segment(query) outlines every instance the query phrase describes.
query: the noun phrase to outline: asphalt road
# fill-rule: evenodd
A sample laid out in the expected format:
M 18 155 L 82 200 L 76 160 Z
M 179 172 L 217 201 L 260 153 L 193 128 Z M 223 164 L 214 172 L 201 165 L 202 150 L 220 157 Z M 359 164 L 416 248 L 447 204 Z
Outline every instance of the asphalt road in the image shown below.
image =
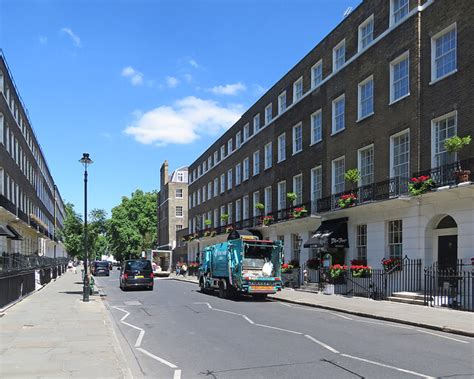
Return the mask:
M 195 284 L 166 279 L 155 279 L 155 291 L 120 291 L 117 271 L 109 277 L 98 278 L 97 282 L 103 292 L 106 303 L 117 326 L 118 336 L 127 347 L 128 355 L 136 362 L 133 375 L 160 378 L 396 378 L 431 377 L 474 378 L 473 339 L 392 323 L 363 318 L 340 313 L 271 301 L 256 301 L 243 297 L 237 300 L 220 299 L 215 295 L 201 294 Z

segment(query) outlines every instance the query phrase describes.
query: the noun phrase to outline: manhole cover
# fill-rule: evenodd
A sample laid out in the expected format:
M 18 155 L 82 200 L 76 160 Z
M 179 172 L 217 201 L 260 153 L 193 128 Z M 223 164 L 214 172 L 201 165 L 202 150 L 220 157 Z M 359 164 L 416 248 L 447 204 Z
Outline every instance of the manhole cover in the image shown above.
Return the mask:
M 136 306 L 142 305 L 142 303 L 138 301 L 124 301 L 124 303 L 125 305 Z

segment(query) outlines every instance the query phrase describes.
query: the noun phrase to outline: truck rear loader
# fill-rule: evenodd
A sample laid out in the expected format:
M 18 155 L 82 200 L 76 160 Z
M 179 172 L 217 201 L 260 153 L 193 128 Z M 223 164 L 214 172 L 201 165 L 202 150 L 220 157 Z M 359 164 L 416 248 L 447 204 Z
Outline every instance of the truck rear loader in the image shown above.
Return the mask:
M 247 231 L 234 231 L 229 234 L 227 241 L 206 247 L 200 254 L 199 277 L 199 285 L 203 293 L 209 290 L 218 290 L 220 297 L 225 298 L 232 297 L 238 294 L 249 294 L 256 298 L 264 299 L 269 294 L 273 294 L 282 289 L 281 277 L 282 247 L 281 241 L 264 240 Z

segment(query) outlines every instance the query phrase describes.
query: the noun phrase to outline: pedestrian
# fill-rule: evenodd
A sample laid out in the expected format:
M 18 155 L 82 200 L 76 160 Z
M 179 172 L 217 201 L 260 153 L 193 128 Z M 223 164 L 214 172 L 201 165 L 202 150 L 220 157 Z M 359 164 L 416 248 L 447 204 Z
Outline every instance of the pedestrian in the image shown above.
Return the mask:
M 180 262 L 177 262 L 176 267 L 176 276 L 179 276 L 180 274 Z
M 186 263 L 183 263 L 181 267 L 181 271 L 184 278 L 185 277 L 187 272 L 187 267 Z

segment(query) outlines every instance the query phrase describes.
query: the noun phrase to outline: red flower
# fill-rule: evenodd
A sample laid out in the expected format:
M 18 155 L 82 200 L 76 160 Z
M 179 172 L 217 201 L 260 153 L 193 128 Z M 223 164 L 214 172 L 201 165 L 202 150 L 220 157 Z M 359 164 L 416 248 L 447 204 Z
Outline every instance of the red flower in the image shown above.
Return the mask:
M 281 267 L 284 269 L 287 269 L 289 267 L 288 263 L 284 263 L 284 265 L 283 263 Z

